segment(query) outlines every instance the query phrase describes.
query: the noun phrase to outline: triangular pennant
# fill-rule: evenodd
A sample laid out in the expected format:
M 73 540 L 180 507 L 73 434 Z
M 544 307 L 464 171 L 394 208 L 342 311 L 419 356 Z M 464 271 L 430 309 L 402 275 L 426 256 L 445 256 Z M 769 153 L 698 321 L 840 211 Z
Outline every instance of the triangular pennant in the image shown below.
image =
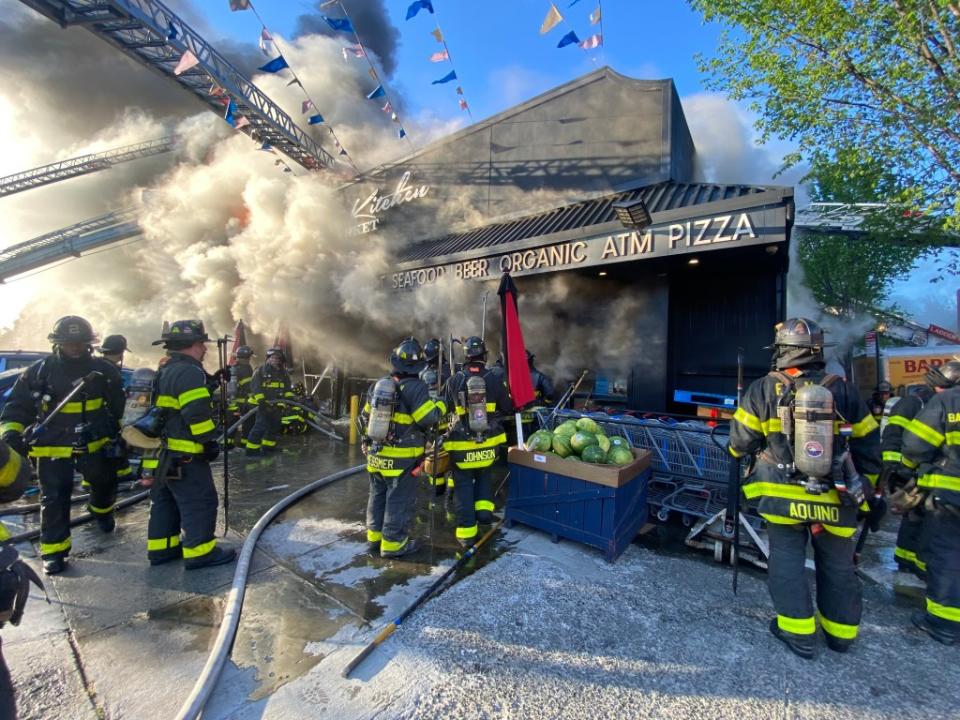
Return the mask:
M 435 41 L 442 43 L 443 41 L 443 37 L 441 29 L 438 27 L 431 31 L 431 35 L 437 40 Z
M 324 122 L 322 115 L 316 114 L 311 116 L 308 120 L 308 125 L 314 125 L 319 124 Z
M 259 48 L 263 54 L 268 56 L 271 54 L 269 49 L 267 46 L 268 43 L 272 43 L 272 37 L 266 27 L 263 27 L 260 35 L 259 42 Z
M 248 125 L 250 125 L 250 121 L 247 117 L 243 116 L 237 116 L 236 120 L 234 125 L 235 129 L 239 129 Z
M 447 50 L 443 50 L 432 54 L 429 58 L 431 62 L 440 62 L 449 61 L 449 55 Z
M 468 106 L 466 100 L 462 98 L 460 98 L 459 102 L 459 106 L 461 110 L 468 110 Z
M 306 114 L 314 105 L 313 101 L 309 98 L 301 102 L 301 114 Z
M 562 37 L 556 47 L 558 48 L 562 48 L 572 44 L 577 44 L 580 42 L 578 37 L 574 31 L 570 31 Z
M 602 45 L 602 36 L 599 34 L 595 34 L 585 40 L 579 44 L 581 48 L 587 50 L 596 48 Z
M 540 34 L 545 34 L 548 32 L 561 22 L 562 22 L 563 18 L 559 11 L 553 3 L 551 3 L 550 8 L 540 28 Z
M 385 91 L 382 85 L 378 85 L 376 88 L 367 95 L 367 99 L 371 99 L 369 100 L 380 98 L 385 96 Z
M 434 9 L 430 0 L 415 0 L 408 8 L 406 14 L 406 20 L 410 20 L 418 14 L 421 9 L 425 9 L 432 14 L 434 13 Z
M 443 84 L 457 79 L 456 71 L 452 71 L 440 79 L 431 82 L 431 84 Z
M 463 90 L 461 86 L 457 86 L 456 91 L 456 92 L 458 95 L 462 95 L 464 94 Z
M 391 104 L 388 100 L 381 109 L 384 113 L 388 113 L 388 114 L 392 112 L 392 106 Z
M 378 80 L 378 76 L 376 71 L 375 68 L 371 67 L 368 69 L 368 73 L 373 80 L 376 81 Z
M 295 84 L 300 85 L 302 88 L 302 84 L 299 79 L 295 77 L 287 83 L 287 87 L 288 87 Z
M 589 19 L 591 25 L 594 25 L 600 22 L 601 18 L 601 7 L 599 6 L 590 14 Z
M 199 61 L 195 55 L 189 50 L 184 52 L 174 70 L 174 75 L 178 76 L 199 64 Z
M 289 66 L 285 58 L 281 55 L 280 55 L 269 62 L 259 67 L 260 72 L 275 73 L 288 68 Z
M 250 8 L 250 0 L 229 0 L 229 6 L 231 11 L 239 11 L 246 10 Z
M 401 139 L 405 137 L 407 135 L 404 129 L 405 128 L 400 127 L 398 131 L 398 137 Z

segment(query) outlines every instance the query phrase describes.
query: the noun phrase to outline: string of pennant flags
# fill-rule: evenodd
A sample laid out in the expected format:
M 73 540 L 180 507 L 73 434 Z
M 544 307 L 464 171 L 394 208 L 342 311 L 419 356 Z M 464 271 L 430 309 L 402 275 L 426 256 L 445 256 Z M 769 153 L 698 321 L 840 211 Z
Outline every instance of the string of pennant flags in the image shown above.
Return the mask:
M 434 7 L 435 0 L 416 0 L 407 8 L 406 19 L 408 21 L 415 17 L 421 10 L 425 10 L 434 16 L 435 28 L 430 33 L 437 42 L 441 44 L 443 49 L 435 52 L 429 57 L 430 62 L 437 63 L 448 62 L 452 69 L 440 79 L 432 81 L 433 85 L 445 84 L 459 79 L 450 52 L 445 36 L 441 28 L 438 15 Z M 466 111 L 472 122 L 473 119 L 472 113 L 465 97 L 462 86 L 459 82 L 456 86 L 456 93 L 458 97 L 458 104 L 461 111 Z
M 397 135 L 399 139 L 406 139 L 412 143 L 387 89 L 386 85 L 380 76 L 372 59 L 345 7 L 342 0 L 330 0 L 320 5 L 322 9 L 332 6 L 338 6 L 343 17 L 334 17 L 327 15 L 320 16 L 333 31 L 352 35 L 355 42 L 341 48 L 342 56 L 346 62 L 351 57 L 367 60 L 368 66 L 368 73 L 372 81 L 376 83 L 376 87 L 366 95 L 366 99 L 384 103 L 381 109 L 397 127 Z
M 301 105 L 301 115 L 305 116 L 309 126 L 324 125 L 334 146 L 337 159 L 347 163 L 360 175 L 360 171 L 338 137 L 333 126 L 327 123 L 307 89 L 298 75 L 287 59 L 261 16 L 250 0 L 230 0 L 230 10 L 235 11 L 251 10 L 261 25 L 261 29 L 258 41 L 259 48 L 266 57 L 274 57 L 258 68 L 262 72 L 273 74 L 288 71 L 291 77 L 287 87 L 296 85 L 304 95 Z M 236 129 L 241 121 L 233 117 L 229 104 L 224 119 Z M 287 162 L 278 159 L 274 164 L 282 167 L 284 172 L 292 172 Z M 263 142 L 259 149 L 272 154 L 273 150 L 269 143 Z M 244 124 L 250 124 L 247 119 L 243 117 Z
M 589 55 L 589 51 L 603 46 L 602 10 L 601 1 L 597 0 L 597 5 L 595 11 L 591 12 L 588 19 L 591 26 L 599 26 L 599 31 L 582 40 L 558 9 L 555 3 L 551 2 L 550 7 L 540 29 L 540 34 L 544 35 L 562 23 L 566 23 L 570 30 L 562 36 L 556 47 L 563 48 L 572 45 L 576 45 Z M 574 0 L 566 7 L 570 8 L 579 3 L 581 0 Z M 590 59 L 596 62 L 595 57 Z

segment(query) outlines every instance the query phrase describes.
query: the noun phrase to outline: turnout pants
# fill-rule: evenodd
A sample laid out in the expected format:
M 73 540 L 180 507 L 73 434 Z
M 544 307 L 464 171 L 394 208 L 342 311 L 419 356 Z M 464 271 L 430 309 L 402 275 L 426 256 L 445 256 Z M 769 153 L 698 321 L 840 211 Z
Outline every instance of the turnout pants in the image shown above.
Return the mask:
M 929 624 L 960 641 L 960 517 L 943 508 L 925 513 L 925 522 L 927 581 L 926 609 Z
M 15 691 L 10 673 L 2 653 L 2 639 L 0 639 L 0 720 L 15 720 L 16 716 L 16 712 Z
M 41 527 L 40 550 L 43 560 L 67 556 L 71 547 L 70 526 L 71 499 L 74 481 L 75 458 L 55 458 L 39 457 L 38 472 L 41 490 L 41 508 L 40 517 Z M 89 485 L 90 494 L 87 509 L 95 515 L 112 515 L 116 496 L 116 473 L 112 461 L 103 457 L 102 452 L 81 456 L 80 469 L 84 479 Z
M 463 545 L 468 546 L 474 543 L 478 534 L 478 524 L 490 524 L 493 520 L 493 512 L 495 508 L 492 498 L 493 493 L 492 480 L 492 465 L 483 468 L 461 469 L 455 467 L 453 471 L 453 484 L 454 507 L 456 518 L 456 538 Z
M 373 472 L 369 473 L 370 485 L 367 509 L 367 540 L 371 543 L 380 543 L 380 550 L 386 552 L 396 552 L 405 546 L 409 538 L 408 534 L 415 510 L 417 479 L 411 474 L 415 466 L 411 466 L 395 477 L 384 477 L 381 473 Z
M 924 510 L 921 504 L 903 515 L 899 528 L 894 553 L 897 564 L 902 570 L 925 577 L 926 569 L 925 555 Z
M 821 627 L 836 643 L 851 644 L 857 635 L 862 609 L 861 584 L 855 573 L 853 558 L 853 539 L 834 535 L 825 530 L 816 534 L 810 533 L 810 525 L 802 524 L 791 525 L 770 523 L 767 528 L 770 547 L 768 587 L 777 615 L 778 626 L 782 631 L 799 636 L 810 636 L 816 633 L 816 619 L 805 574 L 806 544 L 811 537 L 814 551 L 816 582 L 816 604 Z
M 246 440 L 245 447 L 249 450 L 258 450 L 262 448 L 267 451 L 273 451 L 277 445 L 277 438 L 281 431 L 281 410 L 272 405 L 262 404 L 258 408 L 254 424 Z
M 157 478 L 151 488 L 151 502 L 148 529 L 148 556 L 152 561 L 182 556 L 188 564 L 193 560 L 201 560 L 216 547 L 215 535 L 218 498 L 209 463 L 194 460 L 173 462 L 171 469 L 173 475 L 179 468 L 180 477 Z

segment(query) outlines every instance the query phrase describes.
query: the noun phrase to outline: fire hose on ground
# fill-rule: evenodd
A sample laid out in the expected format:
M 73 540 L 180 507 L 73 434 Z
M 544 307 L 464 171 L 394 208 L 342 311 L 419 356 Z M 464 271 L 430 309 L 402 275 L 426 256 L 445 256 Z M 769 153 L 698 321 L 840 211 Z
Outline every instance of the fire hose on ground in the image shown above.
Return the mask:
M 123 509 L 137 503 L 149 497 L 151 491 L 147 490 L 117 502 L 114 506 L 115 510 Z M 36 529 L 11 536 L 6 542 L 12 543 L 16 543 L 33 540 L 40 536 L 40 530 Z M 82 524 L 101 516 L 92 513 L 87 513 L 70 518 L 70 528 Z
M 283 498 L 267 511 L 256 523 L 245 540 L 238 559 L 233 581 L 227 600 L 219 630 L 213 647 L 205 665 L 193 687 L 189 696 L 176 715 L 177 720 L 193 720 L 199 716 L 209 698 L 230 653 L 238 627 L 245 593 L 247 577 L 249 572 L 255 546 L 261 534 L 277 515 L 307 495 L 329 484 L 364 470 L 366 465 L 359 465 L 320 479 Z

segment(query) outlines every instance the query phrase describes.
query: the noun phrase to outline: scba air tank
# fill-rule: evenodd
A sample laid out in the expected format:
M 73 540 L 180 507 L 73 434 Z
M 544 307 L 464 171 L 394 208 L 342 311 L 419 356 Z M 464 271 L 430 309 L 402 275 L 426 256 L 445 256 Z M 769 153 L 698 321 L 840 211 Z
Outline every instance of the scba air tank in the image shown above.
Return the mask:
M 471 432 L 480 435 L 486 433 L 489 426 L 486 405 L 486 383 L 483 377 L 475 375 L 468 378 L 466 382 L 466 392 L 468 419 L 468 425 Z
M 796 469 L 808 477 L 815 478 L 825 478 L 831 474 L 834 436 L 834 402 L 832 393 L 827 388 L 817 384 L 809 384 L 799 389 L 796 394 L 794 406 L 794 460 Z
M 374 442 L 382 442 L 386 440 L 390 432 L 394 410 L 396 405 L 398 389 L 395 381 L 389 377 L 378 380 L 374 387 L 370 401 L 371 408 L 367 424 L 367 437 Z

